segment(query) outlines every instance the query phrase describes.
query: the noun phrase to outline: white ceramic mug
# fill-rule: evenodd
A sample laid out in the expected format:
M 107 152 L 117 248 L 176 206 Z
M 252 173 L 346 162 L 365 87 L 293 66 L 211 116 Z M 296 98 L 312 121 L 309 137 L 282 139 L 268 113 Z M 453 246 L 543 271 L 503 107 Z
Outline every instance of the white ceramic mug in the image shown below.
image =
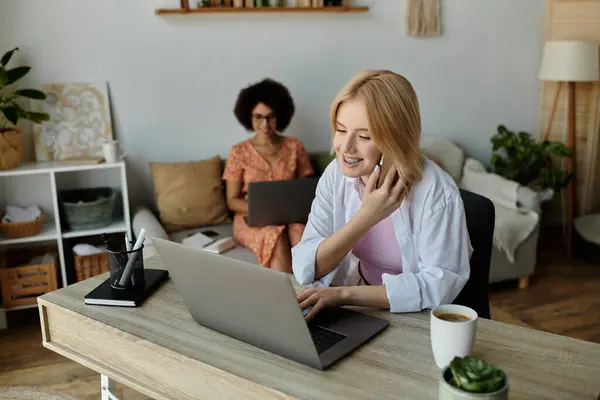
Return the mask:
M 112 140 L 103 143 L 103 154 L 105 163 L 116 163 L 127 154 L 125 153 L 119 155 L 118 140 Z
M 465 306 L 449 304 L 447 305 L 441 305 L 432 309 L 430 317 L 430 337 L 432 349 L 436 365 L 440 368 L 444 368 L 451 362 L 454 357 L 463 357 L 472 353 L 473 347 L 476 337 L 476 328 L 478 316 L 475 310 Z M 447 320 L 439 317 L 445 314 L 457 314 L 466 318 L 459 320 Z

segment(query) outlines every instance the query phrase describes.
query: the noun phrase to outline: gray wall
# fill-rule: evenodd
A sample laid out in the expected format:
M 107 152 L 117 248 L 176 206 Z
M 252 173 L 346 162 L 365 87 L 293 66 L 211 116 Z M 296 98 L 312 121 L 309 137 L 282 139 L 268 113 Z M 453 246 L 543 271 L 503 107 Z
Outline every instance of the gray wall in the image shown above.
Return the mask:
M 128 154 L 129 182 L 133 202 L 154 203 L 148 161 L 178 161 L 202 159 L 218 154 L 225 157 L 231 145 L 248 137 L 232 115 L 232 107 L 239 88 L 268 75 L 288 85 L 297 103 L 297 114 L 286 133 L 301 139 L 309 151 L 327 149 L 329 145 L 328 106 L 339 88 L 359 70 L 365 68 L 387 68 L 403 74 L 414 84 L 420 99 L 425 134 L 452 138 L 472 155 L 488 162 L 491 153 L 490 138 L 499 122 L 511 128 L 533 132 L 537 130 L 538 88 L 537 72 L 540 56 L 545 3 L 541 0 L 442 0 L 443 35 L 435 38 L 411 38 L 404 34 L 403 21 L 404 2 L 399 0 L 355 0 L 354 4 L 370 5 L 370 12 L 351 14 L 238 14 L 171 16 L 155 16 L 155 7 L 177 7 L 179 0 L 108 0 L 96 1 L 66 0 L 0 0 L 0 52 L 18 45 L 23 50 L 19 60 L 34 66 L 28 83 L 73 82 L 109 82 L 116 138 L 121 139 Z

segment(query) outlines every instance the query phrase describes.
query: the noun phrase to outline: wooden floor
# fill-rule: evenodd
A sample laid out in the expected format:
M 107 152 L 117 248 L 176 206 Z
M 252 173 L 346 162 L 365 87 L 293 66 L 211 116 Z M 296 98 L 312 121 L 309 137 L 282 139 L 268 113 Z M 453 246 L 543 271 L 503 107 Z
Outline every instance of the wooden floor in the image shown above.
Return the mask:
M 530 327 L 571 337 L 600 343 L 600 265 L 589 265 L 582 262 L 569 262 L 565 256 L 566 252 L 556 231 L 548 231 L 541 234 L 539 264 L 529 289 L 517 289 L 516 281 L 493 285 L 490 299 L 492 306 L 492 319 Z M 0 386 L 32 386 L 63 393 L 84 400 L 98 399 L 100 394 L 100 379 L 98 374 L 42 347 L 38 313 L 36 309 L 7 313 L 9 329 L 0 332 Z M 116 394 L 123 400 L 142 399 L 147 397 L 119 384 Z
M 517 289 L 514 282 L 492 285 L 493 292 L 490 296 L 491 304 L 514 318 L 537 329 L 575 338 L 600 343 L 600 265 L 594 265 L 578 260 L 569 261 L 566 255 L 566 249 L 561 240 L 560 231 L 550 230 L 540 235 L 538 262 L 535 275 L 531 281 L 531 286 L 525 290 Z

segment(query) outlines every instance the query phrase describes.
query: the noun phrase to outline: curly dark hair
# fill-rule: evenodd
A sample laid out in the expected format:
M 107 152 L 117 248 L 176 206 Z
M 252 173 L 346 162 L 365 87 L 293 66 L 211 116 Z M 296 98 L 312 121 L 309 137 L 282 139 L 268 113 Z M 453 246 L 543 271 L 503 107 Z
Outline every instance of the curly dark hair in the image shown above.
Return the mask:
M 273 110 L 276 116 L 277 126 L 277 131 L 282 132 L 286 129 L 290 122 L 295 111 L 295 107 L 294 102 L 289 91 L 284 85 L 269 78 L 266 78 L 261 81 L 250 85 L 240 91 L 237 98 L 234 108 L 234 113 L 239 122 L 249 131 L 253 130 L 251 114 L 256 105 L 262 102 Z

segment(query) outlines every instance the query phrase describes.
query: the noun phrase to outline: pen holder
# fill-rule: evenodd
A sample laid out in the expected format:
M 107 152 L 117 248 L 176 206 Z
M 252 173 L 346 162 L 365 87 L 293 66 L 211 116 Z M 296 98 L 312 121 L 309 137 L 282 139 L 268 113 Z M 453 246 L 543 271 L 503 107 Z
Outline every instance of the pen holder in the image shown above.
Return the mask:
M 115 289 L 124 290 L 139 288 L 143 288 L 145 285 L 144 275 L 143 244 L 140 248 L 128 251 L 124 250 L 119 251 L 107 250 L 108 254 L 111 287 Z M 123 276 L 130 265 L 130 273 L 128 278 Z M 133 243 L 130 245 L 133 247 Z

